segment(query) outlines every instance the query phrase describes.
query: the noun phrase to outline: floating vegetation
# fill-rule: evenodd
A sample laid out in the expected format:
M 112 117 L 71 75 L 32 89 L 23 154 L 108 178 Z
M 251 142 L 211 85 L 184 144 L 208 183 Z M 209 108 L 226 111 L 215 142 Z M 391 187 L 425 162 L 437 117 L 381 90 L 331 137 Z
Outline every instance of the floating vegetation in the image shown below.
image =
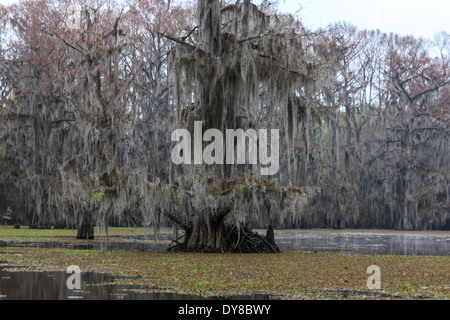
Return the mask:
M 140 286 L 144 288 L 154 288 L 155 291 L 180 293 L 204 296 L 222 296 L 262 294 L 268 294 L 280 299 L 450 299 L 450 286 L 448 280 L 450 257 L 421 257 L 325 254 L 313 254 L 297 252 L 288 252 L 277 254 L 229 254 L 171 253 L 88 251 L 90 254 L 66 254 L 71 250 L 30 248 L 14 248 L 14 254 L 2 253 L 0 258 L 11 265 L 21 266 L 20 271 L 64 271 L 70 265 L 78 265 L 83 272 L 97 272 L 113 274 L 116 284 Z M 367 275 L 366 268 L 374 263 L 381 268 L 382 290 L 368 290 L 366 286 Z

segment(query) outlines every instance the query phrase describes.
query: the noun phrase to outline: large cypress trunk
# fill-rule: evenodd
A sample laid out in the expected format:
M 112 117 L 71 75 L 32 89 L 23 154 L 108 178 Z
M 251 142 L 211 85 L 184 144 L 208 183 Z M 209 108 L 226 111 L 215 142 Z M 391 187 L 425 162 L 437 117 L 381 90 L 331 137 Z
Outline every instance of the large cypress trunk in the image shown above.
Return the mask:
M 89 212 L 84 212 L 81 219 L 80 220 L 77 231 L 77 239 L 85 239 L 89 240 L 94 239 L 94 219 L 92 218 L 92 214 Z
M 242 225 L 237 225 L 226 222 L 225 218 L 230 211 L 229 209 L 223 209 L 215 211 L 206 208 L 207 211 L 198 218 L 193 226 L 188 226 L 183 223 L 172 215 L 167 215 L 171 220 L 179 225 L 185 230 L 184 241 L 169 248 L 168 251 L 198 252 L 239 253 L 279 253 L 280 251 L 274 240 L 274 237 L 265 237 L 253 232 Z M 269 228 L 273 232 L 273 229 Z
M 218 252 L 222 252 L 227 249 L 226 246 L 226 239 L 224 219 L 226 212 L 215 213 L 210 211 L 209 213 L 198 218 L 192 230 L 186 240 L 186 251 L 195 251 Z

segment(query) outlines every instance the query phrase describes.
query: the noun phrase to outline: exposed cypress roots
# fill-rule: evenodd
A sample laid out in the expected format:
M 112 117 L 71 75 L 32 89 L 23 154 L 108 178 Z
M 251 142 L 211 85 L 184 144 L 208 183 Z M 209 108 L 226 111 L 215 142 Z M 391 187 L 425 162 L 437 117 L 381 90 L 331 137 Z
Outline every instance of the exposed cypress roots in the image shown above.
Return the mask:
M 215 252 L 220 253 L 279 253 L 281 251 L 275 243 L 272 237 L 265 237 L 257 233 L 252 231 L 241 224 L 238 226 L 225 222 L 223 226 L 225 236 L 220 247 L 209 247 L 201 246 L 199 247 L 190 245 L 192 238 L 197 236 L 192 233 L 192 229 L 179 238 L 173 241 L 174 245 L 170 246 L 166 251 L 177 252 L 206 252 L 211 253 Z M 180 242 L 181 238 L 185 238 L 183 242 Z

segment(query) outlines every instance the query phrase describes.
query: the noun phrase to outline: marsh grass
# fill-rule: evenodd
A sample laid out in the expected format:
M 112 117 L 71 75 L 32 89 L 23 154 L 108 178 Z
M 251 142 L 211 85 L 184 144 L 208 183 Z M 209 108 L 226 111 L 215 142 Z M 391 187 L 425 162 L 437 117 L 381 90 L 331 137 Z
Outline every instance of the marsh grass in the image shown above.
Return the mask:
M 27 226 L 23 226 L 22 225 L 20 229 L 16 229 L 12 226 L 8 226 L 0 225 L 0 237 L 69 237 L 76 237 L 77 233 L 77 229 L 31 229 Z M 153 234 L 153 229 L 140 227 L 133 228 L 121 227 L 111 227 L 107 229 L 110 236 L 122 236 L 145 235 Z M 99 228 L 95 227 L 95 236 L 103 237 L 107 235 Z M 159 231 L 163 233 L 167 232 L 171 232 L 171 229 L 162 229 Z

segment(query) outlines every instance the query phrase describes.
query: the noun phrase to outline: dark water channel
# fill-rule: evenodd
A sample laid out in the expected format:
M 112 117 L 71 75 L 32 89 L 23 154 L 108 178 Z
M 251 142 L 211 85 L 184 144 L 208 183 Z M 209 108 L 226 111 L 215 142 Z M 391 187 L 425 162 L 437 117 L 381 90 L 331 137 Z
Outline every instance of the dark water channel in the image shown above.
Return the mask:
M 140 242 L 135 241 L 131 238 L 127 241 L 115 241 L 112 237 L 108 240 L 104 240 L 96 241 L 95 242 L 82 240 L 72 241 L 57 241 L 59 240 L 35 241 L 31 240 L 27 241 L 0 240 L 0 248 L 5 247 L 25 247 L 48 248 L 59 248 L 77 250 L 88 250 L 111 251 L 126 251 L 149 252 L 164 252 L 168 247 L 168 243 L 160 243 L 152 241 Z
M 32 272 L 16 271 L 12 272 L 6 271 L 0 267 L 0 300 L 191 300 L 206 299 L 197 296 L 169 293 L 152 292 L 150 288 L 143 288 L 139 286 L 123 286 L 114 283 L 114 277 L 108 274 L 102 273 L 81 273 L 81 290 L 69 289 L 66 283 L 70 274 L 61 271 L 55 272 Z M 254 295 L 249 296 L 213 297 L 208 299 L 233 300 L 266 300 L 270 297 L 266 295 Z

